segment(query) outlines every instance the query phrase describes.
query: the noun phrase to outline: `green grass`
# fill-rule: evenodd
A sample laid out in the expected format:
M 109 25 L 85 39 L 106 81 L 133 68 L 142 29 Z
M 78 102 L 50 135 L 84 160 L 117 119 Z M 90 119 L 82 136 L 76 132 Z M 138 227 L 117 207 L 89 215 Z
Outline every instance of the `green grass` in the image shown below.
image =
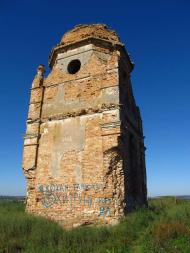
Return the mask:
M 63 230 L 60 226 L 43 218 L 39 218 L 29 215 L 24 212 L 24 204 L 19 202 L 0 201 L 0 253 L 15 253 L 19 252 L 26 253 L 111 253 L 190 253 L 190 201 L 185 201 L 179 200 L 176 202 L 174 198 L 164 198 L 149 201 L 149 208 L 136 210 L 135 212 L 129 214 L 123 219 L 119 225 L 112 227 L 81 227 L 68 231 Z

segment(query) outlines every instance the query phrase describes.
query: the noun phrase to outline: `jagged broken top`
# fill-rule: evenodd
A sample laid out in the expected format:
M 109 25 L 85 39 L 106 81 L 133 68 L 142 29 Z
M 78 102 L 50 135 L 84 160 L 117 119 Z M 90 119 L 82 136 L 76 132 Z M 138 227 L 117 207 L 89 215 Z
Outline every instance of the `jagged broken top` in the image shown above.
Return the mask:
M 60 44 L 68 44 L 72 43 L 76 41 L 83 40 L 83 39 L 92 37 L 107 40 L 113 43 L 121 43 L 119 38 L 115 32 L 115 31 L 110 30 L 106 25 L 102 24 L 92 24 L 88 25 L 78 25 L 74 27 L 75 28 L 65 33 L 61 40 Z

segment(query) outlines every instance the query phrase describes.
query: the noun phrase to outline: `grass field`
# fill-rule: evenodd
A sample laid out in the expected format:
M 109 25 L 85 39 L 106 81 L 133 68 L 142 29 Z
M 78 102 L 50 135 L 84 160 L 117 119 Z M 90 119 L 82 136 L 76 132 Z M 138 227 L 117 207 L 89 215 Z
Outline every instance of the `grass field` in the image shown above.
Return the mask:
M 67 231 L 64 230 L 56 224 L 41 218 L 37 218 L 24 213 L 24 204 L 20 202 L 0 201 L 0 253 L 16 253 L 16 252 L 31 253 L 110 253 L 190 253 L 190 201 L 178 200 L 176 202 L 174 198 L 164 198 L 149 201 L 149 209 L 140 209 L 128 215 L 119 225 L 112 227 L 82 227 Z

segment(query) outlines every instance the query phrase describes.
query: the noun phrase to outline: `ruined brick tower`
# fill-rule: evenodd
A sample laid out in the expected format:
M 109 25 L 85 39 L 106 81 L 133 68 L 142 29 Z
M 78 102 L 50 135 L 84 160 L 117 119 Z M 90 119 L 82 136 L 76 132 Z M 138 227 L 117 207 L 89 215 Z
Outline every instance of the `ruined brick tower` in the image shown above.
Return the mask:
M 114 224 L 130 209 L 138 205 L 146 205 L 147 201 L 145 157 L 145 151 L 141 117 L 133 95 L 130 75 L 133 65 L 125 48 L 115 32 L 109 30 L 105 25 L 97 24 L 93 25 L 80 25 L 65 34 L 60 43 L 52 51 L 49 58 L 49 64 L 51 71 L 48 76 L 44 79 L 44 65 L 39 66 L 32 85 L 26 134 L 24 139 L 23 168 L 27 181 L 27 211 L 33 213 L 53 219 L 66 226 L 74 226 L 93 223 L 102 224 Z

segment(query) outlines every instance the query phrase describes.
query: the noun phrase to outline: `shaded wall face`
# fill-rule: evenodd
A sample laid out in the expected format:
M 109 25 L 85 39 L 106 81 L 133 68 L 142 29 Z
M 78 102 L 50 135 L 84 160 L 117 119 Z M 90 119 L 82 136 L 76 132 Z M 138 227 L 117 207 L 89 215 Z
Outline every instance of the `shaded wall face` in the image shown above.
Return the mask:
M 124 178 L 125 198 L 126 206 L 125 211 L 130 210 L 137 206 L 147 205 L 147 202 L 146 175 L 144 139 L 142 129 L 142 125 L 141 116 L 133 95 L 132 86 L 129 73 L 127 72 L 127 68 L 126 63 L 121 56 L 119 63 L 119 92 L 120 96 L 119 97 L 121 105 L 120 113 L 121 125 L 121 141 L 123 162 Z
M 51 218 L 63 224 L 76 226 L 82 224 L 94 222 L 103 223 L 113 223 L 119 219 L 123 214 L 124 204 L 124 192 L 122 164 L 121 158 L 118 152 L 118 141 L 120 133 L 119 93 L 118 72 L 118 57 L 117 52 L 89 45 L 84 47 L 72 50 L 65 53 L 58 54 L 56 63 L 53 69 L 49 75 L 44 81 L 43 103 L 40 109 L 41 115 L 40 134 L 39 143 L 37 151 L 35 175 L 32 180 L 34 188 L 28 199 L 27 207 L 29 211 Z M 79 71 L 74 74 L 68 74 L 68 66 L 71 61 L 76 59 L 80 60 L 81 67 Z M 32 123 L 38 111 L 38 105 L 30 105 L 29 116 Z M 31 159 L 26 151 L 26 163 Z M 27 179 L 29 184 L 31 179 Z

